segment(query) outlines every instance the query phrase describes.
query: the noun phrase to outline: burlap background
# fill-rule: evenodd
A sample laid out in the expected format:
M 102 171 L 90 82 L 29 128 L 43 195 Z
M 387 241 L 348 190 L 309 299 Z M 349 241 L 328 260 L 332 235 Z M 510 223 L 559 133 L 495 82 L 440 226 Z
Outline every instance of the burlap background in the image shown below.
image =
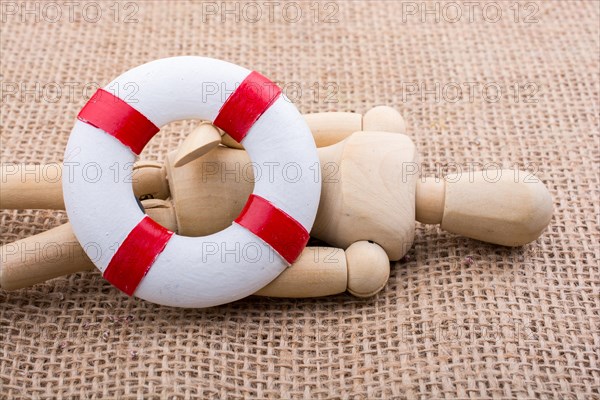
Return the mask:
M 387 287 L 374 298 L 362 301 L 346 294 L 322 299 L 294 300 L 252 298 L 207 310 L 186 310 L 161 307 L 123 296 L 94 272 L 77 274 L 13 293 L 0 292 L 0 398 L 61 398 L 209 397 L 218 398 L 274 397 L 289 398 L 599 398 L 600 384 L 599 161 L 599 2 L 479 3 L 468 18 L 469 5 L 456 2 L 463 16 L 456 23 L 456 7 L 444 3 L 382 2 L 295 3 L 290 7 L 259 5 L 262 15 L 238 2 L 226 6 L 237 14 L 225 14 L 221 2 L 205 3 L 142 1 L 121 3 L 105 2 L 59 3 L 60 16 L 45 3 L 3 2 L 1 37 L 2 123 L 1 162 L 59 161 L 76 114 L 85 101 L 85 84 L 106 82 L 131 67 L 161 57 L 190 54 L 220 58 L 253 68 L 299 92 L 290 94 L 302 112 L 341 110 L 363 112 L 380 103 L 396 107 L 403 113 L 429 173 L 439 164 L 479 162 L 536 167 L 554 197 L 555 213 L 549 229 L 534 243 L 515 250 L 488 245 L 418 225 L 416 241 L 407 259 L 395 264 Z M 1 243 L 5 244 L 65 222 L 64 212 L 2 211 Z M 191 123 L 172 125 L 151 142 L 143 156 L 157 160 L 180 143 Z M 499 21 L 493 22 L 498 4 L 503 12 Z M 456 100 L 456 84 L 463 88 L 462 98 Z M 98 21 L 94 10 L 99 3 L 103 12 Z M 304 13 L 295 23 L 297 5 Z

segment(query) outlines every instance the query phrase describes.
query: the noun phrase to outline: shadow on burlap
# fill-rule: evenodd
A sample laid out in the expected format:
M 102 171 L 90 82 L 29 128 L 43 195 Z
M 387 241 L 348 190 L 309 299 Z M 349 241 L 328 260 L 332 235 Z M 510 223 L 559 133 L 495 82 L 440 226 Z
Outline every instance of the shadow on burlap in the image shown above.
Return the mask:
M 415 243 L 405 259 L 393 265 L 389 283 L 379 295 L 363 301 L 346 294 L 320 299 L 299 300 L 251 298 L 207 310 L 173 309 L 127 298 L 103 280 L 98 272 L 80 273 L 16 292 L 0 292 L 0 398 L 132 398 L 155 393 L 157 397 L 274 398 L 462 398 L 485 397 L 598 398 L 600 389 L 599 158 L 599 2 L 499 3 L 474 9 L 471 22 L 462 2 L 460 19 L 443 3 L 429 3 L 435 14 L 422 14 L 421 2 L 385 2 L 293 3 L 304 11 L 298 21 L 293 9 L 276 6 L 271 14 L 265 5 L 260 16 L 240 3 L 228 4 L 235 14 L 224 14 L 220 2 L 200 4 L 181 2 L 142 1 L 126 3 L 103 2 L 100 19 L 82 1 L 71 16 L 65 5 L 59 18 L 41 3 L 28 3 L 33 15 L 5 7 L 1 29 L 1 162 L 59 162 L 76 114 L 92 91 L 131 67 L 161 57 L 190 54 L 220 58 L 255 69 L 281 83 L 302 113 L 333 110 L 363 112 L 380 103 L 397 107 L 406 118 L 409 133 L 420 149 L 425 174 L 444 173 L 440 166 L 474 163 L 533 170 L 547 185 L 554 198 L 555 213 L 549 229 L 534 243 L 512 250 L 446 234 L 435 227 L 418 225 Z M 64 212 L 22 210 L 0 212 L 2 245 L 66 222 Z M 194 123 L 186 122 L 169 125 L 148 146 L 142 157 L 157 160 L 180 143 Z M 503 13 L 497 20 L 496 5 Z

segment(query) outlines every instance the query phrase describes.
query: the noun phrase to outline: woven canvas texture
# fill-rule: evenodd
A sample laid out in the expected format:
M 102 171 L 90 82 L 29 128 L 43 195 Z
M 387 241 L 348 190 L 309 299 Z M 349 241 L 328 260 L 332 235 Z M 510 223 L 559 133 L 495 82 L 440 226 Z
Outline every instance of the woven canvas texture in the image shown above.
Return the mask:
M 600 3 L 592 1 L 540 2 L 479 2 L 471 12 L 468 4 L 435 2 L 295 2 L 278 4 L 164 1 L 80 2 L 75 5 L 3 1 L 1 32 L 1 163 L 60 161 L 76 115 L 93 91 L 128 69 L 157 58 L 180 55 L 202 55 L 226 60 L 254 69 L 280 83 L 301 112 L 352 111 L 363 113 L 382 103 L 397 108 L 407 120 L 408 134 L 418 146 L 424 174 L 443 174 L 470 163 L 527 169 L 544 181 L 553 197 L 555 212 L 549 227 L 536 242 L 514 249 L 481 243 L 417 223 L 415 243 L 403 260 L 393 264 L 388 285 L 372 299 L 359 299 L 347 294 L 317 299 L 280 299 L 253 297 L 204 311 L 163 307 L 125 296 L 105 282 L 97 271 L 80 273 L 14 292 L 0 291 L 0 398 L 308 398 L 538 398 L 583 399 L 600 398 L 600 321 L 599 140 Z M 0 211 L 2 245 L 65 223 L 66 213 L 46 210 Z M 179 145 L 195 124 L 188 121 L 169 125 L 149 143 L 141 158 L 159 161 Z

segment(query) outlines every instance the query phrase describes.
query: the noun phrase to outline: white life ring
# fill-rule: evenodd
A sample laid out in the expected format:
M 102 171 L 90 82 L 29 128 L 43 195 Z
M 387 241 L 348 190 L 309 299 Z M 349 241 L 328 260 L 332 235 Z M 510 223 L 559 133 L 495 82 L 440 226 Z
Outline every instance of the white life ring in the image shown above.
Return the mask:
M 295 260 L 305 246 L 316 215 L 321 189 L 320 177 L 313 172 L 320 171 L 315 144 L 309 129 L 295 106 L 281 94 L 281 90 L 260 74 L 224 61 L 201 57 L 174 57 L 150 62 L 128 71 L 97 92 L 83 108 L 71 133 L 64 157 L 63 191 L 66 210 L 76 237 L 96 266 L 111 283 L 130 295 L 164 305 L 187 307 L 208 307 L 240 299 L 253 293 L 270 282 Z M 176 235 L 155 223 L 141 211 L 135 198 L 129 178 L 135 157 L 162 125 L 181 119 L 209 120 L 242 142 L 255 166 L 265 166 L 275 172 L 256 181 L 253 193 L 241 214 L 229 228 L 209 236 L 192 238 Z

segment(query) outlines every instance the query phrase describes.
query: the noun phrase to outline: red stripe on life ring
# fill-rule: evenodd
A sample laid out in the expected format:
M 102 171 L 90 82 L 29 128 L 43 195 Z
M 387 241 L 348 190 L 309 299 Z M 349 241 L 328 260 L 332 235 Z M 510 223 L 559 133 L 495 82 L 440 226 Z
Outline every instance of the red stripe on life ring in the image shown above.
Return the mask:
M 130 296 L 134 293 L 141 281 L 147 273 L 158 256 L 164 249 L 173 234 L 173 233 L 160 225 L 147 216 L 145 216 L 132 230 L 117 250 L 103 274 L 104 278 L 116 287 Z
M 244 80 L 240 85 L 229 97 L 222 106 L 213 124 L 223 130 L 238 142 L 241 142 L 258 118 L 265 112 L 281 93 L 281 89 L 271 81 L 256 71 L 252 71 Z
M 299 256 L 305 247 L 309 239 L 309 234 L 303 226 L 288 214 L 274 206 L 274 205 L 262 197 L 252 194 L 249 198 L 244 208 L 235 221 L 238 224 L 244 227 L 267 243 L 271 247 L 291 265 Z
M 140 112 L 121 99 L 102 89 L 98 89 L 82 109 L 78 115 L 78 119 L 83 122 L 87 123 L 108 133 L 118 139 L 123 144 L 131 149 L 135 154 L 139 155 L 145 146 L 150 140 L 160 129 Z

